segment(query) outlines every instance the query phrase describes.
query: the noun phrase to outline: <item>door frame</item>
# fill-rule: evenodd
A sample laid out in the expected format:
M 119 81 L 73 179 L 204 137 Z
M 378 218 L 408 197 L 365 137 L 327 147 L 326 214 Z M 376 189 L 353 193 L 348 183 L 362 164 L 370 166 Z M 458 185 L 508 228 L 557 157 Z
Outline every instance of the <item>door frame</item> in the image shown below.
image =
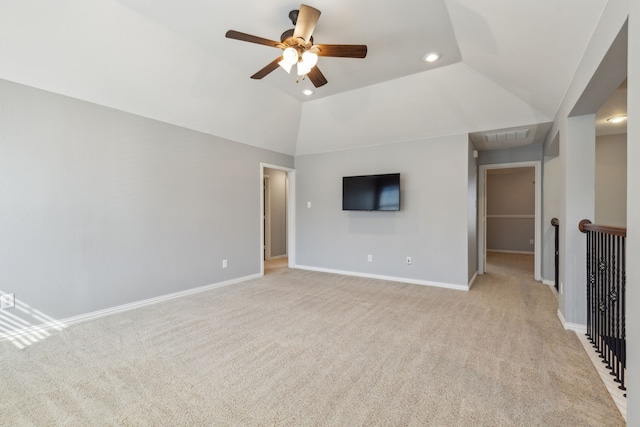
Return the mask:
M 295 170 L 288 167 L 261 162 L 259 172 L 259 184 L 260 204 L 259 208 L 260 240 L 259 252 L 260 268 L 260 275 L 264 276 L 264 249 L 265 243 L 264 238 L 265 234 L 264 223 L 265 202 L 264 195 L 264 190 L 265 168 L 280 170 L 287 173 L 286 186 L 286 221 L 288 268 L 295 268 L 295 252 L 296 254 L 295 242 Z
M 263 175 L 263 195 L 264 199 L 263 210 L 263 231 L 264 243 L 263 248 L 264 250 L 263 255 L 263 259 L 267 260 L 271 259 L 271 212 L 270 189 L 270 179 L 269 175 Z
M 479 220 L 478 235 L 478 274 L 485 274 L 486 270 L 486 180 L 487 170 L 513 168 L 534 167 L 535 181 L 535 202 L 534 235 L 534 279 L 538 281 L 542 281 L 541 268 L 542 231 L 541 222 L 542 218 L 541 197 L 541 190 L 542 186 L 541 177 L 541 161 L 527 161 L 523 162 L 519 162 L 479 165 L 478 206 L 478 216 Z

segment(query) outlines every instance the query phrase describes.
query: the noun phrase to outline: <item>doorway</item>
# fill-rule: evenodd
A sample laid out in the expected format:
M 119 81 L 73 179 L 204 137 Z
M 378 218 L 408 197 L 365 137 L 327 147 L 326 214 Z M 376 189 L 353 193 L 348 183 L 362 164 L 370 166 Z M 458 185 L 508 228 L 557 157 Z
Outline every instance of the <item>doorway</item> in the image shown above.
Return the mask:
M 492 249 L 498 248 L 502 254 L 512 254 L 514 258 L 522 254 L 533 252 L 533 276 L 535 280 L 541 281 L 541 197 L 541 165 L 539 161 L 487 165 L 481 165 L 479 169 L 479 194 L 478 209 L 479 213 L 478 242 L 478 274 L 486 274 L 487 262 L 488 242 L 491 241 Z M 495 212 L 495 204 L 488 205 L 488 191 L 489 175 L 505 175 L 510 172 L 522 172 L 531 170 L 533 179 L 533 210 L 525 213 L 510 213 L 507 207 L 504 213 Z M 500 227 L 513 230 L 508 231 L 496 241 L 495 237 Z M 505 200 L 502 205 L 509 206 L 510 200 Z M 512 197 L 518 197 L 517 193 Z M 525 227 L 526 222 L 530 224 Z M 523 172 L 522 176 L 527 176 Z M 506 176 L 506 181 L 510 180 Z
M 263 276 L 266 272 L 274 271 L 273 267 L 277 265 L 278 269 L 287 268 L 292 268 L 295 264 L 295 171 L 289 168 L 270 164 L 260 163 L 260 272 Z

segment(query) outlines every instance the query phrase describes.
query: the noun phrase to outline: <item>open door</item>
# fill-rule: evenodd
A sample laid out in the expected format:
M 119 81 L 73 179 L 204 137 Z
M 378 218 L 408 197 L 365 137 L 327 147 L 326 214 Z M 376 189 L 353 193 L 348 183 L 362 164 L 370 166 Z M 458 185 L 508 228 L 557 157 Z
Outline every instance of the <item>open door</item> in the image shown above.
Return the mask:
M 261 163 L 260 169 L 260 273 L 264 276 L 264 261 L 276 258 L 287 258 L 287 266 L 292 269 L 295 264 L 295 173 L 293 169 L 276 165 Z M 275 228 L 273 224 L 274 218 L 278 220 Z M 274 201 L 277 192 L 278 201 Z
M 488 221 L 487 208 L 487 176 L 489 171 L 494 170 L 504 170 L 518 168 L 534 168 L 534 204 L 533 225 L 533 240 L 527 243 L 533 245 L 534 253 L 534 280 L 542 281 L 541 270 L 541 217 L 541 163 L 538 161 L 531 162 L 523 162 L 499 164 L 487 165 L 481 165 L 479 169 L 479 196 L 478 201 L 479 219 L 478 242 L 478 273 L 482 274 L 486 273 L 487 240 Z M 507 215 L 492 215 L 499 219 L 523 219 L 530 215 L 510 215 L 514 218 L 507 218 Z

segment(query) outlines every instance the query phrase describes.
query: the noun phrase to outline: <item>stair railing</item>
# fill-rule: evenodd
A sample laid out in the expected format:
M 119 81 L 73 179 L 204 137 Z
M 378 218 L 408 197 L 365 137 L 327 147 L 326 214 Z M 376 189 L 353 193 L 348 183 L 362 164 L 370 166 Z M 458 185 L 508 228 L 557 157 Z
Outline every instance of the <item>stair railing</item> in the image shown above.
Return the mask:
M 620 383 L 619 388 L 625 391 L 626 347 L 625 310 L 625 293 L 626 277 L 625 273 L 626 253 L 626 228 L 596 225 L 585 219 L 579 222 L 579 230 L 586 234 L 587 244 L 586 258 L 587 264 L 587 336 L 601 359 L 614 377 L 614 381 Z

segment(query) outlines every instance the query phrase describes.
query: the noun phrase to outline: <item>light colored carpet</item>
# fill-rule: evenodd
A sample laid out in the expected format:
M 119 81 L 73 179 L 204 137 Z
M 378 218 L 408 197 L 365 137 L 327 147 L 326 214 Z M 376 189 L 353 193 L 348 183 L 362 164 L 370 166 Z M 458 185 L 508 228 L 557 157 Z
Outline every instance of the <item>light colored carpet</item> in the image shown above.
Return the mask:
M 198 425 L 287 426 L 291 425 L 576 426 L 617 426 L 625 424 L 574 333 L 563 330 L 556 316 L 557 302 L 551 290 L 510 267 L 491 266 L 487 275 L 479 277 L 471 292 L 466 292 L 289 269 L 285 269 L 265 277 L 72 326 L 22 350 L 7 342 L 0 343 L 0 425 Z

